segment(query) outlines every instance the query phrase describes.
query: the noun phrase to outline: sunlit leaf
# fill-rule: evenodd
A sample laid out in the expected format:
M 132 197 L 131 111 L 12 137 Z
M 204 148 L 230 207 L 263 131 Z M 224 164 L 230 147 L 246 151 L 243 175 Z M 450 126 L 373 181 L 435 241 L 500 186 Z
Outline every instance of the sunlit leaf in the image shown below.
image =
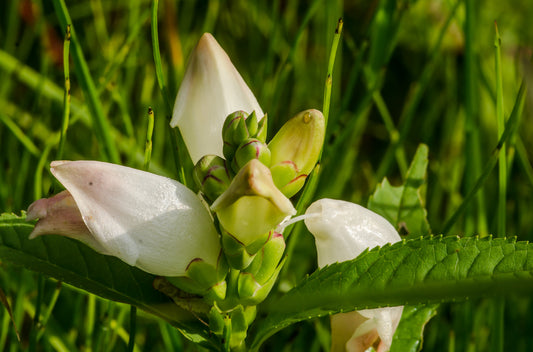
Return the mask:
M 259 330 L 252 347 L 257 349 L 263 341 L 277 331 L 288 325 L 301 321 L 339 312 L 387 306 L 432 303 L 447 301 L 462 300 L 466 298 L 515 294 L 529 295 L 533 293 L 533 245 L 526 242 L 517 242 L 513 239 L 487 237 L 482 239 L 476 237 L 460 238 L 452 236 L 449 237 L 429 237 L 405 241 L 364 252 L 354 260 L 333 264 L 315 272 L 292 290 L 268 306 L 269 315 Z

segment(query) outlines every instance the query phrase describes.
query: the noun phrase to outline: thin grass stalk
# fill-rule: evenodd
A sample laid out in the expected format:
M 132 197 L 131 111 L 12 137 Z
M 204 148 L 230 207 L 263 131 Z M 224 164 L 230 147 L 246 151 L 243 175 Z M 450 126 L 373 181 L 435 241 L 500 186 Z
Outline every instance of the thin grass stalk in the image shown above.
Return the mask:
M 477 179 L 474 185 L 465 196 L 460 205 L 445 223 L 443 229 L 440 233 L 446 234 L 450 231 L 460 215 L 462 215 L 472 199 L 483 185 L 498 161 L 499 157 L 499 153 L 504 143 L 508 141 L 517 128 L 517 123 L 522 112 L 525 101 L 525 85 L 523 82 L 521 85 L 510 117 L 505 124 L 505 129 L 496 146 L 485 165 L 481 174 Z
M 57 151 L 56 160 L 62 160 L 63 158 L 64 145 L 69 124 L 70 110 L 71 95 L 70 94 L 70 78 L 69 61 L 70 57 L 69 54 L 70 50 L 71 32 L 71 26 L 67 25 L 63 48 L 63 57 L 64 79 L 64 103 L 63 110 L 61 131 L 58 149 Z
M 72 23 L 69 12 L 64 0 L 53 0 L 54 9 L 62 27 L 65 28 L 69 25 L 71 26 L 71 38 L 72 58 L 75 65 L 75 69 L 81 86 L 87 98 L 88 104 L 91 111 L 97 137 L 101 142 L 103 146 L 103 153 L 111 162 L 116 163 L 120 162 L 119 154 L 116 148 L 112 134 L 111 124 L 104 114 L 103 108 L 99 99 L 97 91 L 82 50 L 81 46 Z
M 506 232 L 506 209 L 507 187 L 507 166 L 506 147 L 507 143 L 502 143 L 498 158 L 499 170 L 499 189 L 498 193 L 497 232 L 497 237 L 504 237 Z M 496 112 L 498 131 L 498 136 L 501 137 L 505 128 L 504 104 L 501 59 L 501 38 L 495 21 L 495 39 L 494 43 L 495 51 L 496 99 Z M 494 352 L 504 352 L 504 321 L 505 301 L 502 297 L 494 301 L 494 317 L 492 323 L 492 342 L 491 347 Z

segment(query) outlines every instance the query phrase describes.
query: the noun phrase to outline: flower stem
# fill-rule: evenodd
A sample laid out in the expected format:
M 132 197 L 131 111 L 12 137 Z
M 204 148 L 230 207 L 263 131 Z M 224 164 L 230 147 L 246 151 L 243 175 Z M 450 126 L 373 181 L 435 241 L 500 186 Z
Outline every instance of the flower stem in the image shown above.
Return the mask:
M 144 170 L 148 170 L 151 158 L 152 148 L 152 138 L 154 127 L 154 123 L 155 119 L 153 110 L 150 106 L 148 109 L 148 122 L 145 147 L 144 169 Z
M 62 122 L 61 131 L 58 149 L 57 151 L 56 160 L 63 160 L 63 153 L 67 130 L 69 125 L 70 110 L 71 94 L 70 96 L 69 58 L 71 35 L 71 28 L 70 24 L 67 24 L 66 31 L 64 40 L 63 51 L 64 82 L 64 100 Z

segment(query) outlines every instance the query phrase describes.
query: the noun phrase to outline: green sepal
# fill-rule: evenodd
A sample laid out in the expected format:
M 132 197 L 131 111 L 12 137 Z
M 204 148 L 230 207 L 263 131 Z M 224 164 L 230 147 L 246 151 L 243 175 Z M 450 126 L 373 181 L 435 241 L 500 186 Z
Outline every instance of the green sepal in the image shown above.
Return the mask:
M 240 347 L 244 342 L 247 335 L 248 325 L 246 317 L 243 306 L 240 305 L 234 309 L 230 314 L 231 318 L 231 328 L 230 347 L 233 349 Z
M 199 160 L 195 166 L 193 176 L 196 183 L 200 189 L 210 201 L 214 201 L 217 198 L 227 189 L 231 182 L 231 175 L 229 167 L 224 159 L 215 155 L 206 155 Z
M 259 126 L 259 122 L 255 111 L 253 111 L 246 119 L 245 121 L 248 133 L 250 137 L 252 137 L 256 135 L 258 131 Z
M 224 319 L 225 313 L 224 313 L 220 310 L 215 302 L 209 312 L 209 327 L 210 331 L 220 337 L 223 333 L 225 324 Z
M 186 270 L 186 276 L 174 277 L 167 277 L 167 280 L 174 285 L 182 290 L 187 292 L 204 296 L 208 301 L 217 300 L 223 300 L 226 295 L 226 290 L 227 286 L 224 280 L 229 269 L 228 265 L 225 258 L 221 253 L 218 260 L 217 267 L 211 265 L 200 259 L 195 259 L 190 262 Z
M 230 234 L 222 228 L 222 247 L 226 257 L 226 259 L 230 267 L 239 270 L 246 268 L 252 261 L 255 255 L 250 255 L 246 250 L 246 248 L 243 244 Z
M 253 136 L 262 142 L 266 142 L 267 136 L 268 121 L 268 117 L 266 113 L 263 118 L 259 121 L 258 125 L 258 129 L 257 131 Z
M 256 255 L 249 267 L 245 269 L 246 272 L 252 274 L 255 280 L 261 285 L 268 281 L 276 271 L 279 263 L 283 255 L 286 246 L 283 235 L 276 232 L 272 232 L 267 242 Z
M 255 138 L 248 138 L 241 143 L 235 152 L 234 158 L 231 165 L 235 174 L 252 159 L 257 159 L 261 162 L 266 166 L 269 167 L 271 162 L 271 153 L 266 144 Z
M 263 301 L 268 295 L 271 290 L 286 259 L 286 256 L 279 264 L 274 271 L 271 276 L 263 285 L 259 284 L 252 274 L 245 272 L 241 272 L 239 277 L 238 284 L 238 293 L 242 303 L 248 305 L 256 305 Z
M 242 270 L 248 267 L 253 260 L 256 254 L 265 244 L 269 238 L 269 233 L 263 235 L 247 246 L 239 241 L 226 230 L 222 229 L 222 247 L 228 263 L 230 267 L 238 270 Z

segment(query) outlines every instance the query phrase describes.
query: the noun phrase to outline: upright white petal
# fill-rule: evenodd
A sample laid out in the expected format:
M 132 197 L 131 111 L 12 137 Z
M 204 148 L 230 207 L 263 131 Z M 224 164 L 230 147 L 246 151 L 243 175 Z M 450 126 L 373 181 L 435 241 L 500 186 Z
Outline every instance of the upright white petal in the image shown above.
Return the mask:
M 366 249 L 402 240 L 394 227 L 385 219 L 379 215 L 359 205 L 345 201 L 329 199 L 321 199 L 310 205 L 305 214 L 314 214 L 305 220 L 306 226 L 315 237 L 318 256 L 318 266 L 322 267 L 328 264 L 345 261 L 355 258 Z
M 106 254 L 114 255 L 127 263 L 157 275 L 170 276 L 184 275 L 187 266 L 194 258 L 200 258 L 215 266 L 220 250 L 219 238 L 209 214 L 205 207 L 193 192 L 176 181 L 143 171 L 108 163 L 93 161 L 56 161 L 51 164 L 52 174 L 68 189 L 79 209 L 83 219 L 93 238 L 85 243 L 90 245 L 96 241 L 100 250 Z
M 222 156 L 222 128 L 226 116 L 235 111 L 240 110 L 250 113 L 255 110 L 258 117 L 262 117 L 263 113 L 255 97 L 238 72 L 225 52 L 210 33 L 205 33 L 201 38 L 189 61 L 184 78 L 177 95 L 171 122 L 172 127 L 179 127 L 194 164 L 204 155 L 212 154 Z
M 305 223 L 310 232 L 315 236 L 319 267 L 352 259 L 356 257 L 366 249 L 402 240 L 394 227 L 385 219 L 379 215 L 359 205 L 344 201 L 328 199 L 322 199 L 315 202 L 307 209 Z M 338 314 L 331 317 L 332 335 L 332 351 L 362 352 L 375 343 L 379 336 L 379 341 L 378 352 L 389 351 L 393 336 L 401 317 L 403 307 L 387 307 L 389 308 L 370 309 Z

